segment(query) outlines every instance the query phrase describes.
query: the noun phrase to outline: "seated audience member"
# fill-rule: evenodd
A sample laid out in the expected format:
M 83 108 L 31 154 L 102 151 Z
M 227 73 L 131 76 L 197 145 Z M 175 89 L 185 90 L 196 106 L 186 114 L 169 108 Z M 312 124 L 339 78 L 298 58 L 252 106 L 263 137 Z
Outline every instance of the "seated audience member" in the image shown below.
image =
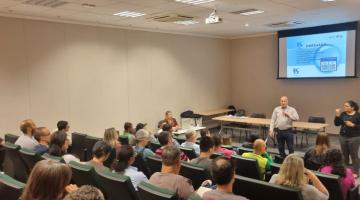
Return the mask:
M 193 130 L 188 130 L 185 135 L 186 139 L 187 140 L 180 145 L 183 147 L 185 147 L 194 149 L 197 156 L 199 156 L 200 152 L 200 148 L 198 144 L 196 144 L 197 137 L 197 133 Z
M 133 133 L 134 133 L 134 129 L 132 123 L 128 122 L 125 122 L 124 127 L 124 131 L 122 135 L 120 136 L 123 137 L 127 137 L 128 139 L 128 144 L 133 145 L 135 142 L 135 137 Z
M 325 165 L 325 166 L 320 169 L 320 172 L 325 173 L 329 173 L 333 174 L 338 175 L 341 177 L 341 188 L 344 200 L 347 200 L 347 195 L 350 189 L 355 186 L 355 179 L 353 174 L 351 168 L 347 168 L 344 162 L 344 159 L 342 153 L 339 149 L 331 149 L 327 151 L 324 161 Z
M 97 188 L 93 186 L 87 185 L 83 185 L 74 192 L 71 193 L 65 196 L 66 197 L 62 200 L 105 200 L 104 196 L 101 191 Z
M 200 132 L 200 136 L 203 137 L 207 136 L 211 137 L 211 135 L 209 129 L 205 128 L 206 129 L 201 129 Z
M 62 131 L 66 133 L 67 135 L 67 139 L 69 142 L 70 145 L 72 143 L 71 139 L 71 135 L 69 133 L 69 129 L 70 127 L 68 121 L 60 120 L 62 121 L 58 121 L 57 123 L 57 127 L 58 131 Z
M 70 185 L 70 182 L 72 174 L 71 169 L 65 164 L 58 162 L 50 160 L 44 160 L 37 162 L 32 171 L 27 182 L 22 194 L 21 199 L 22 200 L 62 200 L 64 196 L 68 193 L 74 192 L 77 188 L 76 185 Z
M 166 111 L 165 114 L 165 116 L 163 120 L 161 120 L 158 124 L 158 128 L 161 129 L 162 129 L 164 124 L 168 124 L 172 126 L 175 131 L 180 128 L 178 123 L 177 122 L 175 118 L 173 118 L 172 113 L 171 111 Z
M 117 156 L 117 162 L 114 162 L 113 167 L 115 171 L 124 175 L 130 177 L 131 180 L 133 185 L 136 190 L 139 183 L 143 181 L 148 182 L 148 180 L 144 173 L 139 171 L 136 167 L 130 166 L 134 163 L 135 159 L 135 155 L 136 156 L 133 149 L 130 145 L 122 145 L 119 152 Z
M 120 150 L 121 145 L 118 140 L 119 136 L 119 135 L 115 128 L 107 128 L 109 129 L 105 129 L 103 141 L 109 145 L 112 149 L 109 156 L 107 160 L 105 160 L 103 164 L 107 167 L 110 168 L 113 162 L 116 157 L 117 152 Z
M 34 147 L 34 151 L 35 151 L 40 154 L 43 154 L 48 152 L 49 151 L 49 147 L 50 137 L 51 136 L 50 131 L 48 128 L 44 127 L 39 127 L 34 130 L 34 137 L 38 142 L 39 144 Z
M 15 144 L 20 146 L 23 148 L 31 149 L 32 150 L 38 143 L 34 137 L 33 138 L 33 133 L 36 127 L 35 123 L 30 119 L 29 119 L 22 121 L 20 125 L 20 129 L 23 133 L 15 142 Z
M 253 146 L 254 151 L 252 152 L 246 152 L 242 154 L 243 157 L 256 159 L 257 160 L 260 176 L 260 178 L 264 180 L 265 178 L 265 172 L 266 170 L 270 170 L 270 166 L 273 162 L 273 161 L 269 153 L 267 152 L 266 151 L 266 145 L 264 141 L 265 140 L 260 139 L 256 139 Z
M 74 156 L 70 154 L 67 154 L 67 150 L 69 146 L 69 143 L 67 139 L 67 135 L 65 132 L 61 131 L 56 131 L 51 135 L 49 149 L 49 155 L 60 157 L 61 157 L 64 159 L 65 163 L 68 163 L 73 160 L 73 161 L 80 162 L 80 160 Z
M 180 151 L 177 147 L 173 146 L 167 146 L 163 149 L 162 156 L 162 165 L 161 172 L 157 172 L 152 175 L 149 182 L 159 187 L 166 188 L 176 192 L 181 200 L 187 200 L 191 196 L 194 191 L 194 189 L 190 180 L 180 175 L 179 176 L 180 168 Z
M 235 169 L 228 157 L 220 156 L 222 157 L 218 157 L 212 161 L 211 166 L 211 172 L 212 178 L 216 183 L 216 189 L 204 193 L 202 198 L 204 199 L 202 200 L 244 200 L 248 199 L 244 197 L 239 195 L 234 195 L 232 191 L 233 190 L 233 186 L 235 179 Z
M 255 140 L 259 139 L 259 135 L 256 133 L 251 133 L 249 137 L 246 142 L 241 145 L 242 147 L 252 149 L 253 147 L 253 143 L 254 145 Z
M 145 129 L 141 129 L 136 132 L 136 147 L 135 145 L 134 150 L 137 154 L 141 153 L 143 157 L 143 158 L 145 161 L 147 156 L 155 155 L 155 153 L 150 149 L 145 146 L 149 143 L 150 133 Z
M 285 159 L 282 164 L 280 168 L 279 174 L 274 174 L 269 182 L 289 187 L 296 188 L 300 188 L 303 200 L 326 200 L 329 198 L 329 194 L 326 188 L 312 171 L 305 169 L 303 159 L 298 156 L 294 154 L 289 154 Z M 311 181 L 312 185 L 309 184 L 309 181 Z
M 215 148 L 215 150 L 214 151 L 219 153 L 223 153 L 226 157 L 230 158 L 231 156 L 236 154 L 236 152 L 235 151 L 224 148 L 221 147 L 222 143 L 222 137 L 219 135 L 214 135 L 213 137 Z
M 210 168 L 212 159 L 210 159 L 211 154 L 214 152 L 214 143 L 211 137 L 207 136 L 205 136 L 200 139 L 200 156 L 191 160 L 190 163 L 199 165 L 207 168 L 210 173 Z
M 326 153 L 326 151 L 330 148 L 330 144 L 328 136 L 326 133 L 320 133 L 317 135 L 315 147 L 312 147 L 306 151 L 304 158 L 304 164 L 307 169 L 314 170 L 319 170 L 320 167 L 324 164 L 324 160 Z
M 105 160 L 107 160 L 109 156 L 112 149 L 110 145 L 109 145 L 103 141 L 100 141 L 96 142 L 92 149 L 93 159 L 85 163 L 86 164 L 93 166 L 97 171 L 101 171 L 105 168 L 103 164 Z
M 164 131 L 169 132 L 171 135 L 173 144 L 178 147 L 179 146 L 180 146 L 179 142 L 175 139 L 173 138 L 174 134 L 173 133 L 173 129 L 171 125 L 169 124 L 165 124 L 161 130 L 160 129 L 160 133 Z
M 158 140 L 161 146 L 160 148 L 159 148 L 155 151 L 156 155 L 161 156 L 164 148 L 168 146 L 174 146 L 172 140 L 172 138 L 171 133 L 170 133 L 166 131 L 162 131 L 158 136 Z M 181 160 L 187 161 L 188 159 L 188 157 L 182 152 L 181 151 L 180 156 Z
M 135 132 L 135 133 L 141 129 L 143 129 L 147 130 L 147 123 L 139 123 L 136 125 Z

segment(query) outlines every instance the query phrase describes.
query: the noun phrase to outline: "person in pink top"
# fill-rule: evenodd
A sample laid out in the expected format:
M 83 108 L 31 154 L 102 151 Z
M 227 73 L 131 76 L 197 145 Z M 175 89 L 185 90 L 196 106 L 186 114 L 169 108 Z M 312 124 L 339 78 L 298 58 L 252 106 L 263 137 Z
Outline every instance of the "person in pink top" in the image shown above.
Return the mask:
M 352 171 L 350 168 L 346 168 L 344 161 L 344 159 L 342 153 L 339 149 L 331 149 L 327 151 L 324 162 L 325 162 L 325 166 L 320 169 L 320 172 L 324 173 L 328 173 L 338 175 L 341 177 L 341 188 L 344 200 L 347 200 L 347 196 L 348 192 L 351 188 L 355 186 L 355 179 Z
M 224 148 L 221 147 L 222 141 L 222 137 L 219 135 L 214 135 L 213 137 L 215 149 L 214 148 L 214 152 L 223 153 L 224 155 L 225 156 L 229 158 L 233 155 L 237 154 L 236 153 L 235 151 Z

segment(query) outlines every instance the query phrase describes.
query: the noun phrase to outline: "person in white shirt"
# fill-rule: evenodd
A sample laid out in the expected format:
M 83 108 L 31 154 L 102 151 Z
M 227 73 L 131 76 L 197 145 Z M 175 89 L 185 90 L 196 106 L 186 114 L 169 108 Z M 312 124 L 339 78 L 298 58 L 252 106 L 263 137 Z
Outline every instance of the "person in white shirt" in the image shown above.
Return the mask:
M 124 175 L 130 177 L 132 184 L 137 191 L 137 187 L 142 181 L 149 182 L 148 178 L 146 177 L 144 173 L 139 171 L 136 167 L 130 166 L 134 163 L 136 155 L 134 152 L 133 148 L 129 145 L 122 145 L 118 153 L 117 157 L 117 161 L 114 165 L 112 169 L 119 173 Z
M 288 99 L 285 95 L 280 98 L 280 106 L 276 107 L 273 112 L 269 131 L 269 136 L 273 138 L 274 138 L 274 132 L 277 132 L 277 136 L 276 138 L 278 142 L 278 146 L 279 152 L 282 157 L 286 157 L 285 150 L 285 141 L 286 143 L 290 154 L 294 152 L 293 135 L 292 125 L 293 121 L 295 121 L 299 120 L 299 116 L 295 108 L 288 106 Z
M 20 125 L 20 129 L 23 133 L 15 142 L 15 144 L 21 146 L 21 148 L 26 148 L 31 150 L 35 149 L 33 148 L 39 144 L 37 140 L 36 141 L 33 135 L 34 130 L 36 127 L 35 123 L 30 119 L 25 119 L 27 120 L 23 120 Z
M 200 152 L 200 148 L 198 144 L 196 144 L 197 136 L 196 132 L 193 130 L 191 129 L 187 131 L 185 135 L 186 139 L 187 140 L 180 145 L 183 147 L 185 147 L 194 149 L 197 156 L 199 156 Z

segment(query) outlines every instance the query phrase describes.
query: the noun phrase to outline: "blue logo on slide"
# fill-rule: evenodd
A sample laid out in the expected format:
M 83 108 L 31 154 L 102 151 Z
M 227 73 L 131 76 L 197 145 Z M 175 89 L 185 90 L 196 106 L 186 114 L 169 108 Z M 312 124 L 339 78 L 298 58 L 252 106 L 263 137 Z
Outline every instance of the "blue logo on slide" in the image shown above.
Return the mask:
M 314 63 L 317 68 L 322 72 L 330 72 L 337 71 L 338 66 L 341 62 L 341 51 L 335 46 L 330 44 L 326 44 L 316 49 L 314 56 Z
M 299 68 L 293 68 L 293 74 L 295 75 L 299 74 Z

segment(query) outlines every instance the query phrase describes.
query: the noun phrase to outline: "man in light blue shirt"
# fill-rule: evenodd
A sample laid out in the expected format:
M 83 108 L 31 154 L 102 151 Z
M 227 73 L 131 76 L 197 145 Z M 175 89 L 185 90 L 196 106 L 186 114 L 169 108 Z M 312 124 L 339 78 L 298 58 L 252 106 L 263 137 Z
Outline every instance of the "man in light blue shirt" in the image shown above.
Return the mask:
M 194 149 L 196 154 L 197 154 L 198 157 L 200 153 L 200 148 L 198 144 L 196 144 L 197 135 L 195 131 L 191 129 L 187 131 L 185 135 L 186 139 L 187 140 L 180 145 L 183 147 L 185 147 Z
M 280 98 L 280 106 L 276 107 L 273 112 L 269 131 L 269 136 L 273 138 L 274 138 L 274 131 L 278 132 L 277 133 L 278 148 L 281 156 L 284 157 L 286 156 L 285 151 L 285 141 L 286 143 L 290 154 L 294 152 L 293 139 L 293 134 L 292 125 L 293 121 L 295 121 L 299 120 L 299 116 L 295 108 L 288 106 L 288 99 L 285 95 Z

